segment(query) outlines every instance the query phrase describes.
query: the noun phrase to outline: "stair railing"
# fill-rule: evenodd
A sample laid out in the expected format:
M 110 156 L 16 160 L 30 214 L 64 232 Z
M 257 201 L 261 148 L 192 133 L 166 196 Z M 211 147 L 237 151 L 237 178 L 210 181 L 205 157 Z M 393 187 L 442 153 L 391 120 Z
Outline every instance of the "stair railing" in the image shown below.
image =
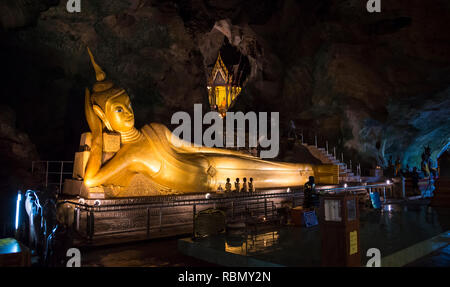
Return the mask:
M 326 155 L 330 155 L 334 156 L 334 158 L 342 163 L 345 169 L 349 168 L 348 169 L 352 172 L 353 172 L 353 167 L 355 167 L 356 171 L 355 171 L 357 176 L 361 176 L 361 168 L 360 163 L 358 163 L 354 164 L 350 159 L 348 165 L 345 163 L 344 159 L 344 152 L 340 152 L 340 159 L 338 159 L 338 155 L 336 146 L 333 146 L 332 153 L 333 154 L 329 153 L 331 152 L 328 140 L 325 139 L 325 147 Z M 305 140 L 305 132 L 302 128 L 300 134 L 300 139 L 302 144 L 308 144 L 308 140 Z M 318 139 L 319 137 L 317 133 L 314 133 L 314 146 L 319 149 L 319 143 Z M 309 139 L 311 139 L 311 136 L 309 136 Z

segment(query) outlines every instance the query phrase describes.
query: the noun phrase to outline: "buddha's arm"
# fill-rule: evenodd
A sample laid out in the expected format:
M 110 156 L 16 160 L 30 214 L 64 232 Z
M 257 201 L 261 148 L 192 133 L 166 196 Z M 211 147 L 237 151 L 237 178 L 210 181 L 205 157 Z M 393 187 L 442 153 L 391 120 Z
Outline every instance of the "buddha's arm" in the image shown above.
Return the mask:
M 153 177 L 161 169 L 162 163 L 155 158 L 147 148 L 146 141 L 142 141 L 131 144 L 124 145 L 115 156 L 99 169 L 95 175 L 85 178 L 85 184 L 90 187 L 101 185 L 112 180 L 118 185 L 127 185 L 128 178 L 127 175 L 131 175 L 135 173 L 142 173 L 149 177 Z M 124 174 L 126 178 L 123 178 Z
M 85 185 L 89 187 L 97 186 L 101 185 L 112 178 L 120 174 L 125 170 L 131 170 L 130 162 L 124 155 L 124 153 L 118 154 L 106 164 L 97 171 L 95 175 L 85 177 Z
M 198 147 L 192 143 L 179 138 L 179 137 L 174 134 L 162 124 L 154 124 L 153 122 L 152 126 L 158 134 L 165 136 L 167 140 L 171 143 L 175 150 L 180 153 L 191 153 L 214 154 L 231 155 L 238 156 L 244 158 L 255 158 L 254 156 L 245 154 L 237 151 L 230 150 L 223 148 L 218 148 L 202 146 Z
M 85 94 L 85 110 L 86 118 L 92 134 L 92 140 L 90 156 L 86 167 L 85 176 L 84 180 L 86 184 L 97 174 L 100 169 L 101 165 L 102 157 L 102 124 L 100 120 L 94 112 L 92 106 L 89 89 L 86 89 Z

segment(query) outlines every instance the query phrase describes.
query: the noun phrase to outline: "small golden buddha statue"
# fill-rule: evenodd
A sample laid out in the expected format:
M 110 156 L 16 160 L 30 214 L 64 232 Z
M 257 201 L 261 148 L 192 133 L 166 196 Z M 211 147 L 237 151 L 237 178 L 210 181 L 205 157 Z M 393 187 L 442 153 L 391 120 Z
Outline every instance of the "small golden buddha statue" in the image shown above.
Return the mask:
M 220 184 L 226 184 L 217 179 L 236 178 L 244 175 L 252 177 L 259 188 L 299 186 L 304 184 L 310 175 L 325 183 L 337 183 L 337 166 L 314 166 L 310 164 L 298 164 L 266 161 L 256 157 L 225 149 L 202 147 L 196 147 L 191 144 L 176 145 L 171 132 L 162 124 L 152 123 L 139 130 L 134 127 L 134 115 L 129 96 L 125 90 L 114 85 L 111 81 L 107 80 L 104 72 L 96 62 L 90 50 L 88 49 L 92 64 L 95 70 L 97 82 L 93 86 L 92 93 L 86 88 L 85 95 L 85 112 L 92 136 L 91 149 L 84 176 L 84 183 L 88 188 L 103 187 L 108 191 L 107 197 L 145 196 L 173 193 L 191 193 L 208 192 L 216 190 Z M 104 148 L 105 132 L 120 134 L 120 146 L 113 156 L 108 160 L 104 161 Z M 177 137 L 176 141 L 183 141 Z
M 230 178 L 228 178 L 227 177 L 225 186 L 225 190 L 227 193 L 231 192 L 231 188 L 232 186 L 230 180 Z
M 246 192 L 244 193 L 248 192 L 248 189 L 247 180 L 244 176 L 243 180 L 242 187 L 240 192 Z
M 238 192 L 236 193 L 240 192 L 240 185 L 239 178 L 236 178 L 236 180 L 234 184 L 235 188 L 235 192 Z
M 253 179 L 254 178 L 250 178 L 249 180 L 248 187 L 248 191 L 251 192 L 249 193 L 254 192 Z

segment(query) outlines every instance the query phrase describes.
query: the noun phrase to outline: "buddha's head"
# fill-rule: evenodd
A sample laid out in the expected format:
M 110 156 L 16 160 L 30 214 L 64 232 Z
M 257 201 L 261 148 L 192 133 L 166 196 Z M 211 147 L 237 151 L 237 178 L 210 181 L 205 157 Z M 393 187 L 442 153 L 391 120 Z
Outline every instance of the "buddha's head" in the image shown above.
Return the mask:
M 97 82 L 93 85 L 93 93 L 91 97 L 92 101 L 92 106 L 95 113 L 102 121 L 108 130 L 121 133 L 126 132 L 134 128 L 134 115 L 129 96 L 124 89 L 115 86 L 110 80 L 105 80 L 106 76 L 102 69 L 96 63 L 91 52 L 88 47 L 88 52 L 90 56 L 92 64 L 96 73 Z

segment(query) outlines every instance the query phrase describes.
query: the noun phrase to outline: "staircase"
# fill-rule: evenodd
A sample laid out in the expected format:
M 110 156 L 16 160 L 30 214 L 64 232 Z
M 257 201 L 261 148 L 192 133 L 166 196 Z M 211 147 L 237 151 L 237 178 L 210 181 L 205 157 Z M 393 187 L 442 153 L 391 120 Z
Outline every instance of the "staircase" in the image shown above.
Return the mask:
M 352 170 L 348 169 L 346 164 L 341 162 L 332 155 L 327 152 L 325 148 L 320 148 L 313 145 L 309 145 L 305 143 L 301 143 L 311 154 L 322 162 L 322 163 L 327 164 L 339 165 L 339 183 L 348 182 L 360 182 L 360 176 L 353 173 Z

